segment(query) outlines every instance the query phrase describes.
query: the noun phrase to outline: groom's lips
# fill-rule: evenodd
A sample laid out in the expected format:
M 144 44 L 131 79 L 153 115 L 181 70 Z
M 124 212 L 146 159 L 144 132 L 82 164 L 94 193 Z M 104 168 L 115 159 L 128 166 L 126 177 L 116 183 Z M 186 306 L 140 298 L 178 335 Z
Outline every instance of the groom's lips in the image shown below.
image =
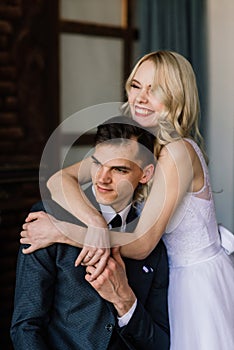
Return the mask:
M 97 190 L 102 193 L 107 193 L 113 191 L 112 189 L 100 186 L 101 185 L 96 185 Z

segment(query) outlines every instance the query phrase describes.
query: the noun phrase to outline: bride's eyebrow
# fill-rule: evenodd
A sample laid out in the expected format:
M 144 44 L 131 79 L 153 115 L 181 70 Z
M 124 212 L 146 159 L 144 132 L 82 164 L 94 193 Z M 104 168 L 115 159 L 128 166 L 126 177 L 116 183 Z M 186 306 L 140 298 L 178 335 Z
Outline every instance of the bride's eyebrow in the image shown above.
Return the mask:
M 132 78 L 131 84 L 136 84 L 141 85 L 141 83 L 137 80 L 134 78 L 133 80 Z M 150 84 L 149 83 L 148 88 L 151 88 L 153 86 Z
M 135 83 L 140 84 L 140 82 L 134 78 L 131 80 L 131 83 Z

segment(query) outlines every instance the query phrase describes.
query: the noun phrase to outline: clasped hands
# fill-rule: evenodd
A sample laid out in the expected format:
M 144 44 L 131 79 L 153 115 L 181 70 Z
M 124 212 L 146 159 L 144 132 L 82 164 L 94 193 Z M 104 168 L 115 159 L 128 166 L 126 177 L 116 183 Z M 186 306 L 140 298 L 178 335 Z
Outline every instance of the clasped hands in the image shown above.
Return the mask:
M 29 244 L 30 246 L 21 250 L 25 255 L 55 243 L 64 243 L 79 247 L 84 245 L 75 262 L 75 267 L 81 264 L 85 266 L 95 266 L 90 280 L 95 279 L 105 268 L 110 255 L 110 242 L 108 229 L 93 227 L 86 228 L 82 227 L 55 219 L 53 216 L 42 211 L 37 212 L 33 212 L 28 215 L 22 227 L 20 243 L 25 244 Z M 83 232 L 83 240 L 80 238 Z M 79 239 L 78 238 L 78 233 L 80 234 Z
M 128 283 L 125 266 L 119 251 L 118 247 L 112 248 L 110 257 L 110 249 L 106 238 L 102 245 L 100 238 L 103 239 L 102 235 L 98 238 L 99 244 L 107 248 L 97 248 L 85 245 L 75 261 L 75 266 L 82 265 L 86 266 L 86 271 L 85 280 L 98 292 L 100 296 L 112 303 L 115 307 L 119 316 L 124 315 L 132 306 L 136 299 L 134 293 Z M 63 233 L 67 223 L 63 226 L 63 222 L 59 221 L 52 216 L 42 211 L 30 213 L 26 219 L 22 227 L 20 243 L 25 244 L 29 244 L 30 246 L 22 249 L 24 254 L 29 254 L 39 249 L 44 248 L 54 243 L 71 243 L 70 239 Z M 86 231 L 84 243 L 88 244 L 93 242 L 93 235 L 100 234 L 91 229 Z M 75 246 L 79 246 L 78 241 L 73 241 Z M 106 232 L 109 235 L 108 229 Z

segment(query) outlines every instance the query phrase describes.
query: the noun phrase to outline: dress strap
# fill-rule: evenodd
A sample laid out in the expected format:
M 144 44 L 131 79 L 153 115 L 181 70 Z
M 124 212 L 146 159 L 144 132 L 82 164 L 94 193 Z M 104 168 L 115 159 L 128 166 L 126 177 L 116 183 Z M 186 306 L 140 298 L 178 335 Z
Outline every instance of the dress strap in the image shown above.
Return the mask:
M 205 159 L 201 150 L 197 144 L 194 140 L 187 138 L 185 138 L 183 139 L 191 144 L 199 159 L 202 167 L 204 179 L 204 184 L 202 188 L 198 191 L 197 192 L 193 192 L 193 196 L 194 195 L 197 197 L 209 200 L 212 196 L 212 194 L 210 186 L 210 181 L 208 172 L 208 168 Z

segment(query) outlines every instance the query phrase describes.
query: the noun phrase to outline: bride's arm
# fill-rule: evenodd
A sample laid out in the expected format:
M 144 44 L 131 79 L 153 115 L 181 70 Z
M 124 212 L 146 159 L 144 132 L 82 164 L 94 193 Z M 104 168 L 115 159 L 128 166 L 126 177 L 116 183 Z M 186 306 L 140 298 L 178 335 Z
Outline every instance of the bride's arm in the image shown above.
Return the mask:
M 44 248 L 55 243 L 62 243 L 71 245 L 77 247 L 82 247 L 84 242 L 87 229 L 86 227 L 82 227 L 71 223 L 61 221 L 57 219 L 51 215 L 43 211 L 36 211 L 28 214 L 22 227 L 20 243 L 30 245 L 30 246 L 23 248 L 23 254 L 29 254 L 39 249 Z
M 47 224 L 44 233 L 37 215 L 48 216 L 48 214 L 42 213 L 31 213 L 27 223 L 23 224 L 21 243 L 31 244 L 32 245 L 23 252 L 28 253 L 48 245 L 43 245 L 43 238 L 50 241 L 49 244 L 57 242 L 65 243 L 80 246 L 85 245 L 99 247 L 121 246 L 121 254 L 130 258 L 137 259 L 143 259 L 152 251 L 157 244 L 177 207 L 181 200 L 188 191 L 192 191 L 193 177 L 193 170 L 191 152 L 190 153 L 181 141 L 170 145 L 162 150 L 156 169 L 152 188 L 143 210 L 136 228 L 133 233 L 122 233 L 110 231 L 108 235 L 107 228 L 100 232 L 100 228 L 91 227 L 89 232 L 84 228 L 65 222 L 56 221 L 54 239 L 52 239 L 53 228 L 49 229 Z M 100 256 L 95 256 L 96 261 L 99 261 L 95 274 L 91 277 L 96 278 L 101 273 L 105 265 L 108 256 L 108 252 L 103 255 L 101 250 Z M 37 225 L 33 238 L 30 238 L 30 233 L 33 229 L 34 225 Z M 93 258 L 89 261 L 85 260 L 86 265 L 94 265 Z M 39 231 L 44 235 L 41 241 Z M 109 235 L 111 240 L 109 243 Z
M 193 163 L 195 153 L 191 145 L 183 141 L 178 141 L 170 144 L 162 149 L 156 168 L 153 184 L 150 192 L 131 240 L 129 234 L 125 238 L 125 235 L 120 236 L 111 234 L 111 245 L 117 244 L 121 245 L 121 254 L 130 258 L 137 259 L 144 259 L 154 249 L 164 232 L 172 216 L 185 194 L 191 191 L 194 177 L 193 170 Z
M 121 234 L 118 232 L 109 232 L 111 241 L 110 246 L 121 246 L 121 254 L 130 258 L 139 259 L 145 258 L 154 248 L 157 244 L 177 207 L 181 200 L 188 191 L 192 191 L 191 186 L 193 182 L 193 161 L 194 151 L 182 141 L 177 141 L 163 148 L 158 161 L 151 191 L 145 205 L 136 228 L 133 233 L 126 232 Z M 73 240 L 79 245 L 83 245 L 84 241 L 88 237 L 90 246 L 100 247 L 100 242 L 103 237 L 102 231 L 99 237 L 99 228 L 91 225 L 91 232 L 87 236 L 87 230 L 68 223 L 62 222 L 60 228 L 60 235 L 57 236 L 56 242 L 68 243 L 74 245 Z M 25 230 L 22 236 L 26 240 L 32 226 L 24 226 Z M 21 243 L 33 244 L 30 240 L 21 241 Z M 107 240 L 105 244 L 101 243 L 101 247 L 109 245 Z M 38 239 L 38 235 L 34 234 L 34 239 Z M 61 232 L 65 232 L 65 236 L 62 236 Z M 38 228 L 37 232 L 41 231 Z
M 185 194 L 192 191 L 192 187 L 194 175 L 193 173 L 194 149 L 186 142 L 182 141 L 178 141 L 170 144 L 163 148 L 157 163 L 152 187 L 135 230 L 133 233 L 128 232 L 122 233 L 110 231 L 110 246 L 121 246 L 121 254 L 130 258 L 139 259 L 145 258 L 154 248 L 157 244 L 169 223 L 172 216 Z M 94 229 L 89 235 L 89 241 L 98 239 L 98 231 Z M 68 238 L 76 237 L 75 229 L 72 234 L 68 226 L 66 230 Z
M 61 170 L 56 173 L 48 180 L 47 185 L 50 192 L 53 200 L 55 201 L 72 214 L 88 226 L 90 225 L 104 228 L 106 225 L 106 223 L 102 216 L 97 210 L 91 203 L 85 195 L 81 187 L 81 185 L 85 184 L 91 181 L 90 169 L 92 161 L 91 157 L 85 159 L 80 162 Z
M 38 212 L 31 212 L 26 219 L 26 221 L 23 225 L 23 229 L 21 232 L 20 244 L 28 244 L 28 247 L 24 247 L 22 251 L 24 254 L 28 254 L 32 253 L 36 250 L 43 248 L 55 243 L 62 243 L 71 245 L 77 247 L 83 248 L 81 254 L 84 250 L 93 256 L 92 260 L 87 258 L 85 254 L 83 259 L 81 260 L 79 255 L 75 262 L 75 266 L 79 266 L 79 263 L 93 260 L 94 265 L 98 260 L 98 265 L 96 269 L 94 277 L 102 272 L 105 267 L 107 259 L 109 258 L 110 246 L 109 233 L 106 227 L 103 229 L 99 228 L 97 233 L 95 227 L 90 227 L 88 228 L 79 226 L 71 223 L 58 220 L 49 214 L 42 211 Z
M 78 265 L 82 262 L 86 262 L 90 256 L 95 258 L 89 260 L 95 263 L 98 260 L 102 260 L 104 265 L 110 253 L 109 244 L 109 234 L 106 228 L 106 222 L 102 216 L 86 197 L 81 187 L 82 184 L 85 184 L 91 181 L 91 176 L 90 171 L 92 162 L 92 158 L 90 157 L 82 160 L 82 161 L 60 171 L 53 175 L 48 181 L 47 185 L 51 193 L 52 198 L 68 211 L 88 226 L 86 237 L 82 250 L 77 258 L 76 265 Z M 105 246 L 105 248 L 99 249 L 101 243 L 101 247 Z M 80 241 L 77 237 L 75 240 Z M 93 232 L 95 236 L 92 238 Z M 73 243 L 71 239 L 70 244 Z

